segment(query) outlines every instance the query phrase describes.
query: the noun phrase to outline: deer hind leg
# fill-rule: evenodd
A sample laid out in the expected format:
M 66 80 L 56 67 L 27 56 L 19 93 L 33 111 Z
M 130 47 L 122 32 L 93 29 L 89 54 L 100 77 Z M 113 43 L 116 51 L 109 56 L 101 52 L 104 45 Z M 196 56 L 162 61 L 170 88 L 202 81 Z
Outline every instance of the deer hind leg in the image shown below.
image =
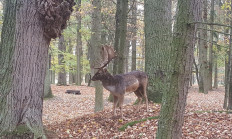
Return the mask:
M 113 95 L 114 98 L 113 99 L 114 104 L 113 105 L 113 116 L 117 115 L 116 114 L 116 108 L 118 104 L 119 100 L 118 97 Z
M 148 98 L 147 97 L 146 86 L 144 86 L 143 89 L 143 96 L 145 99 L 146 105 L 146 109 L 148 113 Z
M 141 105 L 142 99 L 142 95 L 140 90 L 139 89 L 134 92 L 138 98 L 138 103 L 136 112 L 139 111 Z
M 124 95 L 121 96 L 117 98 L 120 100 L 118 100 L 119 102 L 119 106 L 121 115 L 120 115 L 122 119 L 123 117 L 123 113 L 122 108 L 124 100 Z

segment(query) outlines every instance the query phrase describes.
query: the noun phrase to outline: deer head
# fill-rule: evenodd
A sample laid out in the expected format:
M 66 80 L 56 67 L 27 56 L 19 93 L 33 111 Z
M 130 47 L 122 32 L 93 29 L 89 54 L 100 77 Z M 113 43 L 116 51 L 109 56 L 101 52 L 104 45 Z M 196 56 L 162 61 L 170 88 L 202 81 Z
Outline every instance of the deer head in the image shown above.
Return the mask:
M 105 76 L 110 74 L 105 67 L 116 57 L 117 57 L 116 51 L 111 47 L 106 45 L 107 46 L 103 46 L 101 51 L 101 55 L 103 60 L 100 67 L 94 67 L 95 69 L 99 69 L 98 70 L 92 78 L 91 80 L 95 81 L 98 80 L 104 79 L 104 78 L 108 76 Z

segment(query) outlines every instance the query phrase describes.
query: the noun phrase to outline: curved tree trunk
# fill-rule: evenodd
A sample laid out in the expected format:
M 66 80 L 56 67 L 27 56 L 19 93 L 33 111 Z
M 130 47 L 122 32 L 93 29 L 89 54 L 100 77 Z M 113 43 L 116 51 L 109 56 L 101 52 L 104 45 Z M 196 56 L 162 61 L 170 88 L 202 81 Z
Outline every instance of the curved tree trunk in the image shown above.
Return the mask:
M 42 2 L 39 0 L 23 0 L 19 1 L 15 0 L 6 0 L 6 11 L 4 17 L 2 36 L 0 47 L 0 67 L 2 68 L 0 72 L 0 135 L 11 133 L 17 128 L 29 129 L 33 134 L 34 138 L 45 137 L 43 129 L 42 118 L 43 98 L 45 77 L 48 57 L 48 49 L 51 38 L 54 38 L 60 35 L 60 31 L 65 27 L 66 21 L 70 16 L 66 13 L 72 11 L 71 6 L 75 5 L 70 1 L 70 7 L 63 7 L 65 11 L 59 12 L 60 16 L 59 23 L 50 21 L 46 17 L 49 10 L 51 17 L 52 16 L 57 16 L 58 12 L 54 13 L 50 12 L 50 7 L 48 9 L 44 9 L 44 5 L 49 2 Z M 56 6 L 61 4 L 58 1 Z M 14 134 L 10 136 L 14 139 Z M 61 9 L 55 9 L 59 11 Z

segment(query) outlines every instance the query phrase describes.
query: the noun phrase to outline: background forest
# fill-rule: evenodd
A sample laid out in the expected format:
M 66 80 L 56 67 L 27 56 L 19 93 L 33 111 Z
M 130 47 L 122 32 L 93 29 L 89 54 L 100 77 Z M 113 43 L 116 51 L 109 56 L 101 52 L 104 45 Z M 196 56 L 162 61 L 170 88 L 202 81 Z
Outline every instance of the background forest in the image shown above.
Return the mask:
M 43 119 L 43 123 L 39 122 L 26 129 L 32 133 L 34 137 L 44 137 L 44 133 L 49 138 L 150 138 L 169 139 L 174 138 L 231 138 L 232 134 L 231 124 L 232 118 L 231 114 L 232 104 L 232 21 L 232 0 L 166 0 L 162 1 L 154 0 L 74 0 L 75 2 L 65 29 L 61 27 L 60 34 L 50 37 L 44 86 L 44 99 L 40 107 L 44 114 L 38 115 L 39 119 Z M 99 66 L 102 59 L 100 53 L 101 47 L 106 45 L 113 47 L 116 51 L 118 56 L 107 67 L 108 71 L 114 75 L 138 70 L 146 72 L 149 80 L 147 90 L 149 105 L 149 112 L 145 111 L 144 104 L 140 112 L 134 113 L 137 106 L 133 106 L 137 101 L 133 93 L 125 96 L 124 106 L 125 117 L 121 119 L 117 117 L 112 117 L 111 103 L 113 98 L 102 86 L 101 81 L 94 82 L 89 79 L 96 73 L 95 67 Z M 13 137 L 4 135 L 14 130 L 19 137 L 17 127 L 22 123 L 21 121 L 10 123 L 8 128 L 3 128 L 7 120 L 4 96 L 2 94 L 0 103 L 2 114 L 0 114 L 0 132 L 3 137 Z M 5 38 L 4 33 L 4 22 L 7 24 L 8 10 L 12 3 L 2 0 L 0 4 L 1 13 L 0 14 L 1 44 Z M 0 93 L 5 92 L 3 70 L 0 74 Z M 4 57 L 4 47 L 0 47 L 0 62 Z M 74 95 L 78 89 L 82 95 Z M 6 66 L 2 63 L 1 68 Z M 43 131 L 43 124 L 46 130 Z

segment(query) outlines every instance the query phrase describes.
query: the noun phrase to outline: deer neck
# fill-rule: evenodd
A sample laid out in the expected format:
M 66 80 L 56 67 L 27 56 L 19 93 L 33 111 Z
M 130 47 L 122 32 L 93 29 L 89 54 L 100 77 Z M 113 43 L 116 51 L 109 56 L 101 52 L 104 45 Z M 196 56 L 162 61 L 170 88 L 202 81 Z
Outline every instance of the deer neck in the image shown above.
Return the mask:
M 117 84 L 117 78 L 116 80 L 115 76 L 113 76 L 110 74 L 108 75 L 107 75 L 105 79 L 101 80 L 104 87 L 106 89 L 111 92 L 115 92 L 115 91 Z

